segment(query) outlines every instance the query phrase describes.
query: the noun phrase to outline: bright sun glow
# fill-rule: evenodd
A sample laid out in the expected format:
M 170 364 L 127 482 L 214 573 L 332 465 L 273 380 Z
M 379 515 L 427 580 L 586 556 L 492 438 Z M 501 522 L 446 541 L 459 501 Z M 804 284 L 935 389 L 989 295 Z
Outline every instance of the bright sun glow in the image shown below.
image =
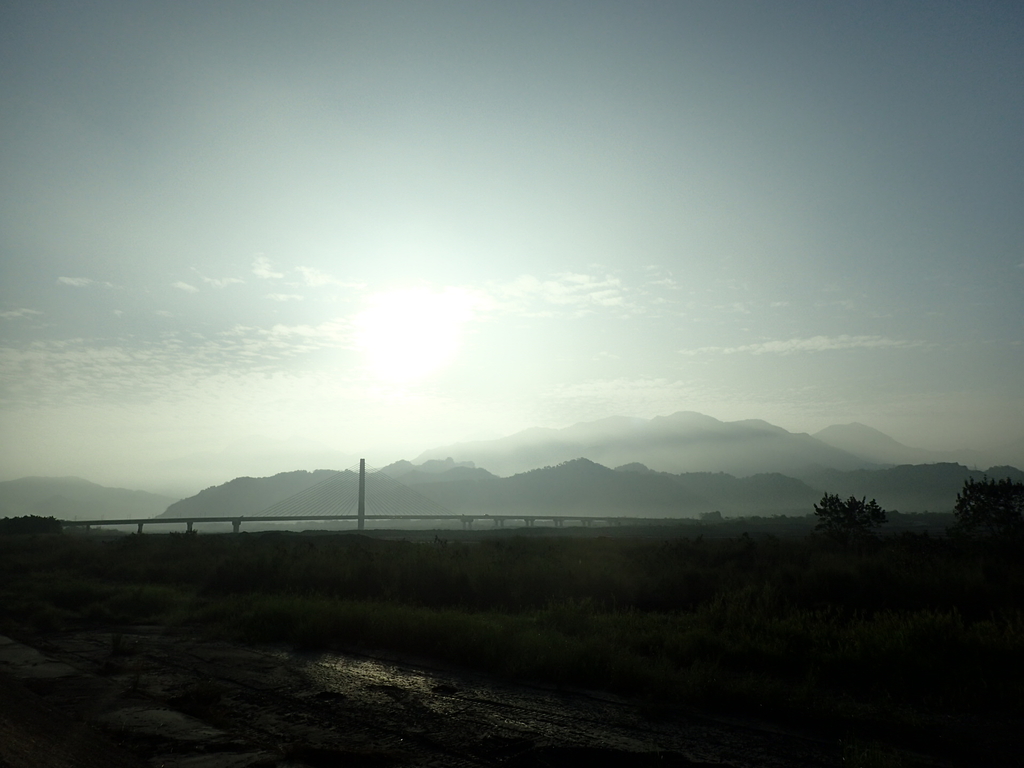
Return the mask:
M 463 325 L 471 316 L 474 303 L 473 296 L 457 289 L 447 289 L 442 292 L 434 292 L 424 288 L 411 288 L 376 294 L 369 299 L 367 308 L 355 318 L 357 345 L 364 354 L 371 370 L 379 379 L 394 383 L 410 383 L 424 379 L 450 363 L 457 353 L 460 345 Z

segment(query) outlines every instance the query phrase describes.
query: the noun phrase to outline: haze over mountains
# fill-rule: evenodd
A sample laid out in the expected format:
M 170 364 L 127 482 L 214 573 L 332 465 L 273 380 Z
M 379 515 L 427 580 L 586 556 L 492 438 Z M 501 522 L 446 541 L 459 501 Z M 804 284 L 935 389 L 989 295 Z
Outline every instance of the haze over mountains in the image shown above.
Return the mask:
M 119 519 L 137 517 L 153 517 L 164 511 L 174 498 L 137 490 L 105 487 L 76 477 L 51 478 L 41 477 L 27 477 L 0 483 L 0 517 L 39 516 L 70 520 L 79 519 Z
M 955 451 L 936 451 L 906 446 L 880 431 L 862 424 L 855 422 L 843 425 L 833 425 L 815 433 L 813 437 L 831 446 L 872 462 L 893 465 L 951 462 L 975 466 L 988 466 L 997 462 L 997 457 L 983 452 L 966 449 Z M 1014 456 L 1021 458 L 1020 451 L 1007 446 L 1002 452 L 1004 461 Z M 1014 459 L 1011 463 L 1024 463 Z
M 689 517 L 717 510 L 727 515 L 808 514 L 823 492 L 876 498 L 884 507 L 905 512 L 949 511 L 963 482 L 993 464 L 979 454 L 969 454 L 971 467 L 948 459 L 960 457 L 907 447 L 881 432 L 861 424 L 833 425 L 814 435 L 796 434 L 760 420 L 725 422 L 697 413 L 682 412 L 649 420 L 615 417 L 558 430 L 531 429 L 497 440 L 458 444 L 423 452 L 415 462 L 399 460 L 380 471 L 457 514 L 584 514 L 662 517 Z M 33 514 L 68 519 L 92 519 L 165 516 L 250 516 L 331 477 L 337 468 L 280 472 L 263 477 L 239 477 L 180 500 L 154 494 L 106 488 L 75 478 L 25 478 L 0 484 L 0 516 Z M 990 475 L 1024 480 L 1024 474 L 1010 466 L 991 466 Z
M 772 472 L 739 478 L 725 473 L 660 473 L 636 463 L 612 469 L 582 458 L 502 478 L 479 468 L 448 461 L 432 461 L 420 466 L 402 461 L 379 470 L 426 499 L 431 507 L 438 505 L 457 515 L 566 515 L 654 518 L 694 518 L 717 510 L 726 516 L 809 515 L 824 492 L 876 498 L 885 509 L 906 512 L 951 512 L 957 493 L 967 478 L 981 479 L 983 472 L 952 463 L 902 466 L 878 470 L 821 470 L 816 476 L 799 479 Z M 237 478 L 169 506 L 163 517 L 254 516 L 277 503 L 331 479 L 335 473 L 325 470 L 310 472 L 300 470 L 263 478 Z M 339 499 L 336 514 L 354 514 L 355 475 L 352 475 L 345 499 Z M 1024 481 L 1024 473 L 1012 467 L 990 468 L 990 475 Z M 372 477 L 367 480 L 367 511 L 371 516 L 383 510 L 375 509 L 374 489 L 381 484 Z
M 834 425 L 814 435 L 794 433 L 761 420 L 726 422 L 696 412 L 681 412 L 648 420 L 618 417 L 577 424 L 560 430 L 534 428 L 496 440 L 454 444 L 425 451 L 417 458 L 418 462 L 449 457 L 457 461 L 470 461 L 498 475 L 510 475 L 583 457 L 611 468 L 636 461 L 660 472 L 724 472 L 742 477 L 765 472 L 776 472 L 799 477 L 827 468 L 842 470 L 875 469 L 896 464 L 956 461 L 974 466 L 1011 462 L 1004 458 L 1001 462 L 973 452 L 939 453 L 906 447 L 880 432 L 860 424 Z

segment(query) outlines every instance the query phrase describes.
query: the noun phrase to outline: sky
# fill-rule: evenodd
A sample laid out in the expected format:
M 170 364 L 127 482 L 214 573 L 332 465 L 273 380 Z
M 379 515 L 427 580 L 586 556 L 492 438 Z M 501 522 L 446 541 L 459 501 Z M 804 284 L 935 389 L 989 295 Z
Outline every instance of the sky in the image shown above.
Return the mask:
M 1024 437 L 1024 7 L 1014 2 L 391 2 L 9 2 L 0 9 L 0 477 L 73 474 L 104 483 L 148 488 L 231 479 L 230 455 L 272 454 L 283 471 L 310 454 L 382 465 L 439 445 L 622 415 L 648 418 L 691 409 L 727 421 L 757 417 L 799 433 L 858 420 L 915 447 L 989 449 Z

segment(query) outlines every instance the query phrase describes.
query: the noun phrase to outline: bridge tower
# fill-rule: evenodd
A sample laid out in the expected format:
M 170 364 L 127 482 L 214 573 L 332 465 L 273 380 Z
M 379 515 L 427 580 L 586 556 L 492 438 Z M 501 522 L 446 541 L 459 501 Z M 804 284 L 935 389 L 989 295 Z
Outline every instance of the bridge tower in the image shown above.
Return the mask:
M 359 467 L 358 501 L 357 518 L 357 526 L 358 530 L 363 530 L 365 525 L 365 459 L 360 458 Z

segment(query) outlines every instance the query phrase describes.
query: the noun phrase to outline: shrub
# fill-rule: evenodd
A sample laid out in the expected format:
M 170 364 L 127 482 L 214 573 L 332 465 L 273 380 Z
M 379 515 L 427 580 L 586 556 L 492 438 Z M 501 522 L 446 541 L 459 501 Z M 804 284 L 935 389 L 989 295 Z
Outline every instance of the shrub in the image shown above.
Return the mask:
M 52 534 L 60 534 L 62 530 L 60 522 L 52 517 L 24 516 L 22 517 L 4 518 L 0 519 L 0 535 Z

